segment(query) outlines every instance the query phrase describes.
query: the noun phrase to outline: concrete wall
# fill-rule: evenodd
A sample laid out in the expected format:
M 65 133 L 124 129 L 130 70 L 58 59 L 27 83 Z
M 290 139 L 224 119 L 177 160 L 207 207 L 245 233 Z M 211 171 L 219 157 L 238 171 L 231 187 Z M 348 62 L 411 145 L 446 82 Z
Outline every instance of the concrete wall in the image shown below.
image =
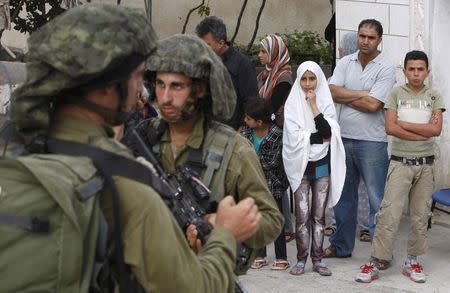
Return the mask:
M 260 21 L 259 31 L 258 35 L 263 36 L 269 33 L 281 32 L 279 33 L 307 30 L 316 31 L 322 35 L 327 24 L 331 16 L 331 8 L 329 0 L 282 0 L 272 1 L 268 0 Z M 158 36 L 162 38 L 177 33 L 181 32 L 187 14 L 190 9 L 202 2 L 197 0 L 157 1 L 153 0 L 153 24 Z M 231 39 L 234 33 L 237 20 L 243 0 L 229 0 L 225 1 L 215 0 L 210 0 L 211 15 L 215 15 L 223 19 L 228 28 L 228 35 Z M 239 32 L 236 41 L 240 44 L 247 44 L 251 39 L 261 1 L 262 0 L 249 0 L 243 16 Z M 26 44 L 26 36 L 14 31 L 5 31 L 4 43 L 10 46 L 24 48 Z M 191 14 L 187 29 L 187 33 L 195 33 L 195 27 L 197 23 L 201 21 L 201 17 L 195 12 Z M 123 5 L 144 9 L 144 0 L 122 0 Z M 93 2 L 103 2 L 115 4 L 117 0 L 93 0 Z
M 282 0 L 272 1 L 268 0 L 266 3 L 260 22 L 259 35 L 263 36 L 269 33 L 309 30 L 317 31 L 322 35 L 325 28 L 328 23 L 331 16 L 331 6 L 329 0 Z M 201 1 L 184 0 L 182 1 L 153 1 L 153 24 L 160 37 L 164 37 L 172 34 L 181 32 L 187 13 L 187 11 Z M 215 15 L 223 19 L 227 27 L 229 39 L 234 34 L 236 23 L 243 0 L 230 0 L 226 1 L 210 0 L 211 15 Z M 243 16 L 237 39 L 237 43 L 247 44 L 251 38 L 255 24 L 257 15 L 261 2 L 260 0 L 249 0 Z M 187 30 L 188 33 L 194 33 L 196 24 L 201 20 L 200 16 L 195 12 L 191 16 Z

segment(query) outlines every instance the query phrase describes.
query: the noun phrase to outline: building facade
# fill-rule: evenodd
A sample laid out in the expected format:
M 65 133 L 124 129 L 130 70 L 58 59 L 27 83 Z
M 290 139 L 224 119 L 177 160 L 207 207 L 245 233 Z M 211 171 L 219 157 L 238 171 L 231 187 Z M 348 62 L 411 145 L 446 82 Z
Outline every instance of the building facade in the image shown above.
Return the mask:
M 397 68 L 397 83 L 404 83 L 405 79 L 402 73 L 403 61 L 405 55 L 408 51 L 416 49 L 425 51 L 430 57 L 431 75 L 427 83 L 440 92 L 444 98 L 446 108 L 450 110 L 450 59 L 446 50 L 450 47 L 450 26 L 448 21 L 450 17 L 450 1 L 446 0 L 337 0 L 336 5 L 336 30 L 338 46 L 342 35 L 349 31 L 356 31 L 360 20 L 368 18 L 375 18 L 382 23 L 384 31 L 383 41 L 380 49 L 393 61 Z M 447 110 L 444 114 L 444 123 L 441 136 L 437 139 L 435 173 L 435 189 L 450 187 L 450 147 L 449 116 Z

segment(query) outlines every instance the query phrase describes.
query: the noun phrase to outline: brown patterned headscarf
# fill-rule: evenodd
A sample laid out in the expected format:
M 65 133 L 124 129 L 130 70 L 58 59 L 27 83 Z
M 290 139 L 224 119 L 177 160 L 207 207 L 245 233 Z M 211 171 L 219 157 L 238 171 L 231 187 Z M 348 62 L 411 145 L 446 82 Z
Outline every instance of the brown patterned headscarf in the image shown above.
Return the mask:
M 290 58 L 288 50 L 282 38 L 276 35 L 269 35 L 261 41 L 260 45 L 267 53 L 270 61 L 262 72 L 257 77 L 260 98 L 270 99 L 274 88 L 279 82 L 288 82 L 292 85 L 292 76 L 291 67 L 289 64 Z

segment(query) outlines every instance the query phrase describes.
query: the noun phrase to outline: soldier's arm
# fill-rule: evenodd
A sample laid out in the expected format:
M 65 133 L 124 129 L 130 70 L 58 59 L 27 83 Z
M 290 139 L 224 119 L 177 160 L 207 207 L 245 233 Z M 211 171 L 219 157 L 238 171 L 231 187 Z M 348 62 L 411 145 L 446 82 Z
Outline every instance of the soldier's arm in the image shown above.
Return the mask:
M 245 244 L 252 248 L 261 248 L 275 240 L 280 233 L 284 222 L 283 216 L 279 211 L 275 201 L 268 188 L 259 160 L 251 146 L 243 137 L 239 136 L 236 140 L 236 144 L 227 171 L 225 179 L 226 183 L 226 194 L 230 194 L 239 200 L 249 197 L 253 198 L 262 216 L 258 230 L 255 235 L 246 240 Z
M 178 292 L 181 287 L 183 292 L 233 292 L 234 284 L 234 275 L 233 271 L 236 246 L 236 241 L 233 235 L 229 230 L 219 227 L 213 230 L 207 242 L 197 255 L 190 248 L 183 233 L 163 201 L 159 197 L 151 188 L 120 177 L 117 184 L 120 194 L 126 195 L 121 200 L 125 262 L 130 266 L 133 273 L 141 285 L 149 292 Z

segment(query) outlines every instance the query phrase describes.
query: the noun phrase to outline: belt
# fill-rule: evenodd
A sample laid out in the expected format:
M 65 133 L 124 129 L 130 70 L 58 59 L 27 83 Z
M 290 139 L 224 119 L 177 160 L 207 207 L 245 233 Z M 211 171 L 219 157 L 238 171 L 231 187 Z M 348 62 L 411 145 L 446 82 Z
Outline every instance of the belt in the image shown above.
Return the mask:
M 415 166 L 426 164 L 430 165 L 433 164 L 434 160 L 434 155 L 425 157 L 402 157 L 391 155 L 390 159 L 392 160 L 401 162 L 408 165 L 417 165 Z

